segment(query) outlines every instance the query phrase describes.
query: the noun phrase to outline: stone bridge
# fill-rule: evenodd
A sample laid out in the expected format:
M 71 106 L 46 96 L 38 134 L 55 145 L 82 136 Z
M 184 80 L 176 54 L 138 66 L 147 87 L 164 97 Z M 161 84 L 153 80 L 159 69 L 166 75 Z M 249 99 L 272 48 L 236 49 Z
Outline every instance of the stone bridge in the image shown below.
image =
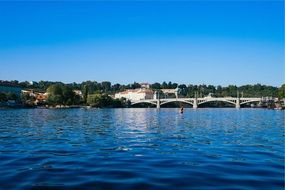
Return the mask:
M 135 101 L 131 101 L 131 105 L 133 105 L 143 103 L 147 103 L 155 105 L 158 109 L 162 105 L 173 102 L 180 102 L 188 104 L 190 104 L 194 107 L 192 108 L 198 108 L 199 105 L 209 102 L 215 102 L 217 101 L 222 102 L 226 102 L 232 104 L 237 108 L 240 108 L 241 105 L 253 102 L 261 102 L 262 100 L 262 98 L 252 98 L 224 97 L 217 97 L 219 98 L 213 97 L 206 97 L 204 98 L 178 98 L 158 99 L 147 99 Z

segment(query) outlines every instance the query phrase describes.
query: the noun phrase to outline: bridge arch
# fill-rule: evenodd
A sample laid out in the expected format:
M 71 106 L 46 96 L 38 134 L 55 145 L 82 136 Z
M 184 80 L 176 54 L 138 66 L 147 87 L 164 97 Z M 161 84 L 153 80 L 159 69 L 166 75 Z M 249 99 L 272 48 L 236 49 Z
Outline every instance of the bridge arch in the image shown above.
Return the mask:
M 193 107 L 193 103 L 188 101 L 182 100 L 177 100 L 179 99 L 175 100 L 172 100 L 163 102 L 159 105 L 164 105 L 170 103 L 176 102 L 180 102 L 192 105 Z
M 210 102 L 225 102 L 229 103 L 233 105 L 236 105 L 236 103 L 232 101 L 228 100 L 214 99 L 210 99 L 212 100 L 206 100 L 202 102 L 199 102 L 198 105 L 199 105 Z
M 137 102 L 131 103 L 131 105 L 143 104 L 143 103 L 147 104 L 151 104 L 156 106 L 158 105 L 154 102 L 148 101 L 139 101 Z
M 241 102 L 240 105 L 241 105 L 254 102 L 260 102 L 260 100 L 249 100 L 247 101 Z

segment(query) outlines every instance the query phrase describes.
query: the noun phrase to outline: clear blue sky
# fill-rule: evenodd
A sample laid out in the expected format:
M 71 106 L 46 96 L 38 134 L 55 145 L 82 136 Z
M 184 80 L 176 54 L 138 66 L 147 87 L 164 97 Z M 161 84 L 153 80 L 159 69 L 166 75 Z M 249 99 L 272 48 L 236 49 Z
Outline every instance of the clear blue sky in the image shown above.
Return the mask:
M 87 80 L 106 81 L 111 81 L 112 83 L 155 82 L 171 81 L 180 83 L 225 85 L 232 84 L 242 85 L 259 83 L 278 86 L 285 82 L 284 49 L 284 1 L 211 1 L 196 1 L 166 2 L 158 1 L 120 2 L 116 1 L 110 2 L 0 2 L 0 79 L 5 80 L 35 81 L 44 80 L 71 82 L 79 82 Z

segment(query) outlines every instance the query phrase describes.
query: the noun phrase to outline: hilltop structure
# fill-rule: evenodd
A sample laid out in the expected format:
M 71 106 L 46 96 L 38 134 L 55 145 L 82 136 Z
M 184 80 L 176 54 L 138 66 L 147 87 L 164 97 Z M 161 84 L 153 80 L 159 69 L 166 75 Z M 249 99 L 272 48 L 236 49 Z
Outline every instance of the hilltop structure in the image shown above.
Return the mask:
M 131 101 L 136 101 L 141 100 L 150 99 L 154 98 L 154 91 L 149 89 L 146 89 L 140 88 L 138 89 L 131 89 L 121 92 L 115 94 L 115 98 L 119 99 L 124 98 Z

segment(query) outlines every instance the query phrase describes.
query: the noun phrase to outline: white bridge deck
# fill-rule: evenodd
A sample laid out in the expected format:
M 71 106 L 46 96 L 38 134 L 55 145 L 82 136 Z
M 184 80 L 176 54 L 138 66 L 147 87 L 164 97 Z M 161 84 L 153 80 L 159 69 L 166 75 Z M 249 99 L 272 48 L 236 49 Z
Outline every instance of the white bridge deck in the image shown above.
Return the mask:
M 157 99 L 147 99 L 135 101 L 131 101 L 131 105 L 133 105 L 143 103 L 147 103 L 155 105 L 158 109 L 162 105 L 173 102 L 180 102 L 188 104 L 190 104 L 194 107 L 192 108 L 198 108 L 199 105 L 209 102 L 212 102 L 217 101 L 230 103 L 234 105 L 235 105 L 236 108 L 240 108 L 241 105 L 253 102 L 260 102 L 264 99 L 260 98 L 244 98 L 226 97 L 206 97 L 202 98 L 177 98 Z

